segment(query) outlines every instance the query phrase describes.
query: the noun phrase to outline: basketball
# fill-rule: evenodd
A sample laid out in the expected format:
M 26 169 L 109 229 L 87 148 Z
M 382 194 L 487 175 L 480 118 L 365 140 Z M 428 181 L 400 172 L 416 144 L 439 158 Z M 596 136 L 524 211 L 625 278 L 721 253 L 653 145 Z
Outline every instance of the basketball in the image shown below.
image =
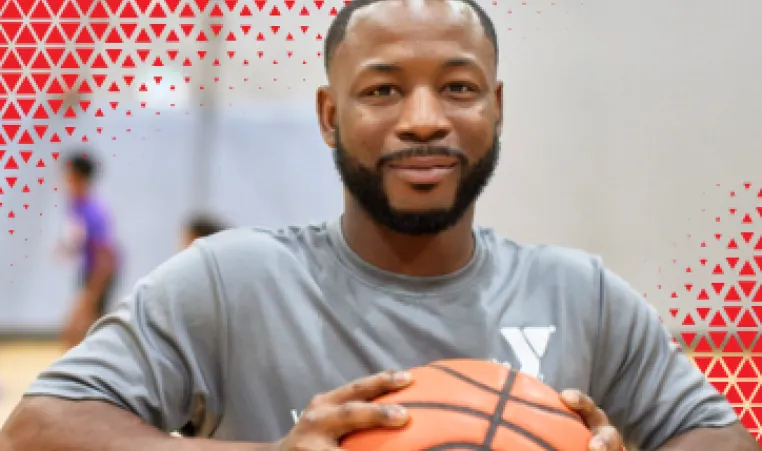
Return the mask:
M 404 427 L 396 429 L 374 429 L 361 431 L 345 436 L 340 445 L 345 451 L 369 451 L 477 450 L 490 451 L 586 451 L 593 434 L 586 428 L 579 416 L 563 404 L 555 390 L 536 379 L 496 363 L 477 360 L 459 359 L 455 360 L 443 360 L 409 370 L 414 377 L 411 385 L 399 391 L 377 398 L 374 402 L 398 404 L 408 409 L 410 419 Z

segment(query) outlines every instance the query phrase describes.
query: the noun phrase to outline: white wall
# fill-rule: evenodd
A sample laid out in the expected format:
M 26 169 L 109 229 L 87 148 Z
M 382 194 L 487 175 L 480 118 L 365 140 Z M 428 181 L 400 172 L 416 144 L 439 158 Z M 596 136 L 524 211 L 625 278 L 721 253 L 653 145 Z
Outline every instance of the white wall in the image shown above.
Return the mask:
M 728 207 L 751 209 L 762 204 L 755 196 L 730 201 L 729 190 L 742 188 L 743 181 L 756 182 L 756 193 L 762 184 L 759 119 L 762 115 L 762 59 L 756 57 L 762 34 L 754 19 L 762 16 L 762 3 L 745 0 L 726 5 L 711 1 L 617 1 L 559 2 L 565 11 L 542 4 L 540 15 L 524 14 L 511 20 L 515 31 L 503 34 L 504 56 L 501 74 L 507 82 L 506 154 L 495 181 L 480 204 L 478 219 L 522 240 L 549 242 L 581 247 L 602 254 L 607 262 L 641 290 L 666 314 L 667 299 L 658 293 L 657 285 L 679 288 L 687 281 L 685 271 L 658 274 L 660 268 L 673 266 L 672 259 L 696 262 L 699 257 L 724 259 L 727 249 L 698 248 L 701 240 L 709 240 L 714 233 L 740 231 L 726 223 L 715 224 L 714 215 L 726 217 Z M 750 230 L 759 230 L 760 216 Z M 504 2 L 515 10 L 517 2 Z

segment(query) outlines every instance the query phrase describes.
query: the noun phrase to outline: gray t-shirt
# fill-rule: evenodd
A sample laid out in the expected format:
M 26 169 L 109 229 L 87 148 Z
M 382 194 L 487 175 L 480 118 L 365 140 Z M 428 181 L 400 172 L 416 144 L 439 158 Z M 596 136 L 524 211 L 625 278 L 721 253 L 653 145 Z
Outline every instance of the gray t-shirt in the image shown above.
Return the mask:
M 727 425 L 739 420 L 731 407 L 682 353 L 675 349 L 656 312 L 630 286 L 602 265 L 600 260 L 583 252 L 550 246 L 525 246 L 497 236 L 493 230 L 475 227 L 476 250 L 468 266 L 451 275 L 423 278 L 396 275 L 368 265 L 346 245 L 337 220 L 323 224 L 277 230 L 241 229 L 226 231 L 203 240 L 165 262 L 138 283 L 131 294 L 95 326 L 85 341 L 47 369 L 29 389 L 27 394 L 107 401 L 135 413 L 152 425 L 169 432 L 190 424 L 199 436 L 257 442 L 275 441 L 287 433 L 313 396 L 380 370 L 408 368 L 447 358 L 478 358 L 502 362 L 535 376 L 556 389 L 576 388 L 590 394 L 628 441 L 649 450 L 678 433 L 697 427 Z

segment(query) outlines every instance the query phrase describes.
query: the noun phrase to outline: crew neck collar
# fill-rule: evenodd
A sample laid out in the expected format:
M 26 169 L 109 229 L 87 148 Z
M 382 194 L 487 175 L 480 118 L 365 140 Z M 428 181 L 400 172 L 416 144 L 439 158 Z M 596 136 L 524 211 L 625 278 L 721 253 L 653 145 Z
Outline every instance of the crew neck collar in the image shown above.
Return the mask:
M 424 277 L 404 275 L 381 269 L 367 262 L 351 249 L 344 236 L 341 224 L 341 216 L 327 223 L 327 229 L 333 245 L 341 262 L 354 274 L 362 279 L 367 283 L 382 289 L 413 295 L 427 295 L 457 290 L 473 281 L 473 275 L 479 272 L 484 264 L 485 258 L 484 244 L 479 233 L 473 230 L 474 244 L 474 251 L 468 263 L 456 271 L 442 275 Z

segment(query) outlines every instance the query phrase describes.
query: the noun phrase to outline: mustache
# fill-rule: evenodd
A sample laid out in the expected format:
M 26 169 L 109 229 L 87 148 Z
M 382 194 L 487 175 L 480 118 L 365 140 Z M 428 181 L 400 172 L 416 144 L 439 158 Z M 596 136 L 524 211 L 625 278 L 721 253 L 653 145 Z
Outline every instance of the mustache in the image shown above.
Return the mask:
M 380 169 L 384 166 L 403 159 L 417 157 L 438 156 L 453 157 L 458 159 L 461 164 L 465 166 L 467 163 L 467 159 L 464 153 L 459 150 L 450 147 L 442 146 L 419 146 L 401 150 L 381 156 L 377 162 L 377 168 Z

